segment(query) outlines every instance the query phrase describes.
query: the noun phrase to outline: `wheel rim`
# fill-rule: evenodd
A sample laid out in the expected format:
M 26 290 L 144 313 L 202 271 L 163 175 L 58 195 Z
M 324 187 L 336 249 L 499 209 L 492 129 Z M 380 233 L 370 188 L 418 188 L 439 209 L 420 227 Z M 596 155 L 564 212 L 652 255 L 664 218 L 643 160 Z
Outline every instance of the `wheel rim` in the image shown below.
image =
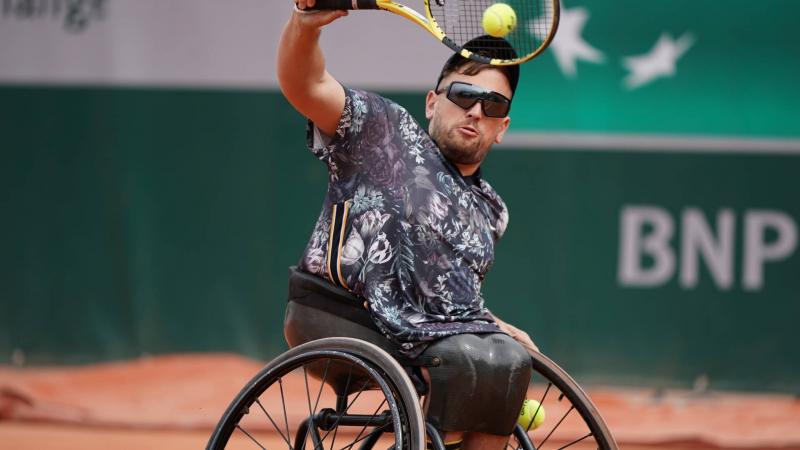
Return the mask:
M 297 355 L 263 371 L 246 386 L 228 409 L 209 447 L 216 449 L 247 449 L 270 448 L 343 450 L 369 447 L 402 449 L 409 447 L 404 432 L 408 430 L 407 420 L 398 404 L 393 386 L 379 369 L 355 356 L 337 350 L 321 350 Z
M 525 427 L 519 426 L 509 441 L 507 449 L 526 449 L 527 444 L 521 436 L 527 432 L 528 438 L 534 449 L 539 450 L 573 449 L 587 449 L 616 450 L 617 446 L 602 418 L 589 398 L 572 378 L 551 361 L 540 355 L 533 358 L 533 373 L 526 398 L 538 401 L 545 412 L 545 420 L 540 427 L 533 430 L 529 421 Z

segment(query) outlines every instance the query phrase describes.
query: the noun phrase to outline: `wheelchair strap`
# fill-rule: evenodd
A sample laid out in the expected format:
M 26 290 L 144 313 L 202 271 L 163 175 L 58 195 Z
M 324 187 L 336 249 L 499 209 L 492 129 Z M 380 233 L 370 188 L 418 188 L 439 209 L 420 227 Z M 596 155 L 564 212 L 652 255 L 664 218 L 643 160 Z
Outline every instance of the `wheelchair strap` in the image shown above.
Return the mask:
M 393 355 L 400 363 L 401 365 L 411 367 L 435 367 L 441 365 L 441 359 L 436 356 L 427 356 L 423 355 L 418 357 L 415 359 L 411 359 L 401 356 L 397 355 Z

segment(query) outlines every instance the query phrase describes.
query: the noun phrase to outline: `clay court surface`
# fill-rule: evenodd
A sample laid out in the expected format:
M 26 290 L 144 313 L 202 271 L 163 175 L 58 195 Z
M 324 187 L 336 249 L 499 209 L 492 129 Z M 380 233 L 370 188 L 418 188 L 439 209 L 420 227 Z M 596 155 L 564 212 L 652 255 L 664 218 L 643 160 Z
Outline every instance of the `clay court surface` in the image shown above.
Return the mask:
M 205 448 L 209 434 L 203 430 L 194 431 L 178 430 L 133 430 L 67 426 L 52 424 L 2 423 L 0 429 L 1 449 L 28 450 L 52 449 L 71 450 L 102 449 L 129 450 L 148 450 L 153 449 L 192 450 Z M 676 445 L 647 446 L 628 445 L 622 447 L 628 450 L 673 450 L 696 449 L 695 445 Z
M 203 449 L 211 430 L 230 400 L 264 363 L 232 355 L 178 355 L 88 366 L 23 369 L 0 367 L 0 450 L 46 449 Z M 790 396 L 710 392 L 700 394 L 680 391 L 656 392 L 652 390 L 591 387 L 586 389 L 605 417 L 622 448 L 638 450 L 658 448 L 672 450 L 692 448 L 755 449 L 800 449 L 800 400 Z

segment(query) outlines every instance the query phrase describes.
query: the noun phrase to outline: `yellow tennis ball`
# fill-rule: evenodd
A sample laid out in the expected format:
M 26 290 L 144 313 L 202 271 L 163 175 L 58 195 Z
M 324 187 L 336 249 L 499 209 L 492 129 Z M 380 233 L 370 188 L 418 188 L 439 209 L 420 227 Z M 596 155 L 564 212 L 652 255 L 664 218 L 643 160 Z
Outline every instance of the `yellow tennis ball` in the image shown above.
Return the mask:
M 526 399 L 523 403 L 517 423 L 527 430 L 537 429 L 545 420 L 545 411 L 543 406 L 536 400 Z
M 484 11 L 482 23 L 485 31 L 488 35 L 495 37 L 503 37 L 512 31 L 516 26 L 517 20 L 516 15 L 512 7 L 504 3 L 495 3 L 489 7 Z

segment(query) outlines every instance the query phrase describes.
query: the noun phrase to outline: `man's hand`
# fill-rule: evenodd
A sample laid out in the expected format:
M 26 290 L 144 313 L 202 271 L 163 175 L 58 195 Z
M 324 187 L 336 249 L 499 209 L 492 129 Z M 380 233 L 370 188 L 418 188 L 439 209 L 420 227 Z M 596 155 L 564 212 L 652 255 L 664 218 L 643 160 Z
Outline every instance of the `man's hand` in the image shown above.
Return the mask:
M 539 349 L 538 348 L 527 333 L 501 320 L 493 314 L 492 315 L 495 321 L 502 331 L 506 333 L 519 343 L 530 353 L 534 352 L 539 353 Z
M 312 10 L 306 11 L 306 9 L 312 7 L 316 4 L 316 0 L 297 0 L 296 5 L 295 17 L 298 26 L 313 28 L 320 28 L 328 24 L 341 17 L 347 16 L 348 12 L 344 10 L 321 11 L 317 10 Z

